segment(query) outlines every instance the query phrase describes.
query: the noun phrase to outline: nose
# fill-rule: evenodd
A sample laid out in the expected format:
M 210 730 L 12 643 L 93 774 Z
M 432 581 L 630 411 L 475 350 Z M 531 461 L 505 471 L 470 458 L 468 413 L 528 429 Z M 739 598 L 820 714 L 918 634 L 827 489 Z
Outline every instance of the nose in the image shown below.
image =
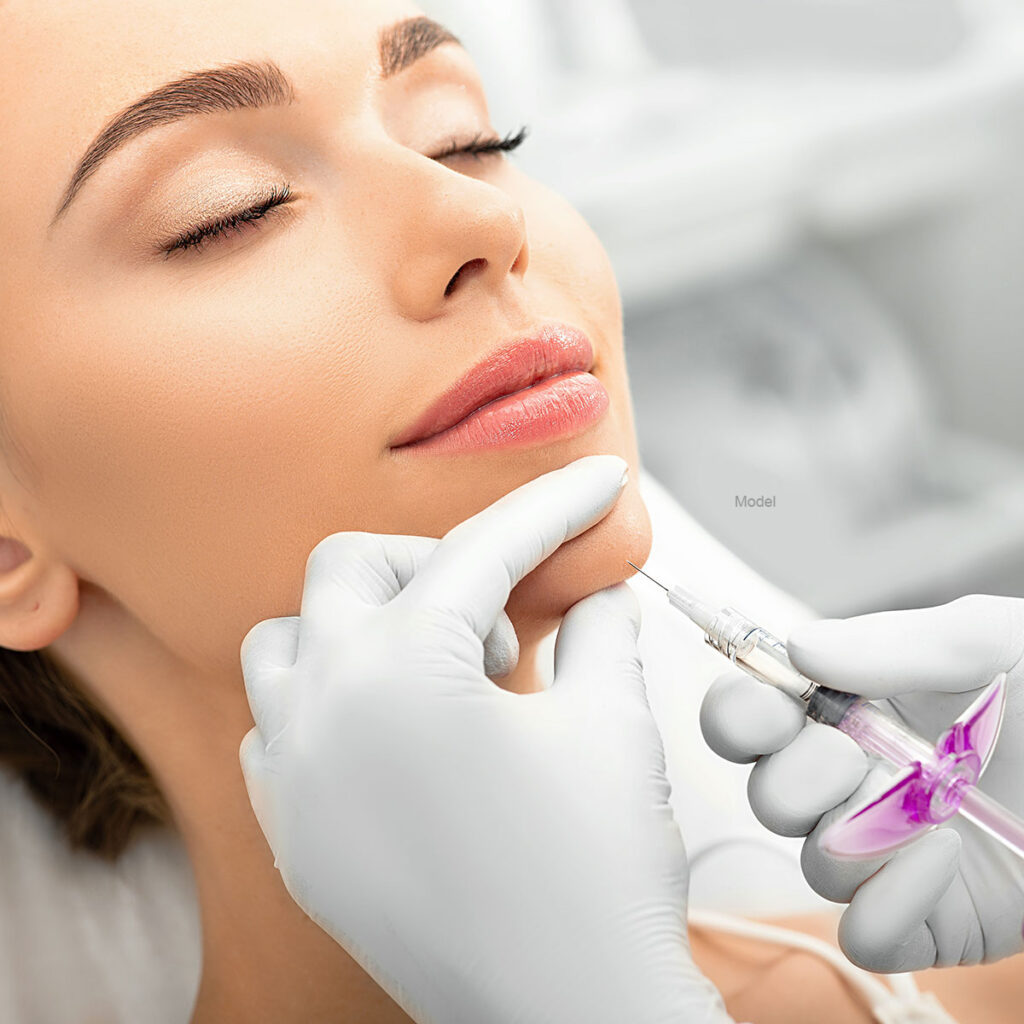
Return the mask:
M 436 318 L 477 291 L 500 297 L 515 279 L 521 279 L 530 260 L 524 212 L 518 201 L 504 189 L 408 151 L 389 166 L 389 173 L 401 173 L 404 178 L 390 193 L 396 200 L 388 216 L 395 234 L 384 243 L 393 246 L 387 268 L 392 294 L 401 314 L 420 321 Z

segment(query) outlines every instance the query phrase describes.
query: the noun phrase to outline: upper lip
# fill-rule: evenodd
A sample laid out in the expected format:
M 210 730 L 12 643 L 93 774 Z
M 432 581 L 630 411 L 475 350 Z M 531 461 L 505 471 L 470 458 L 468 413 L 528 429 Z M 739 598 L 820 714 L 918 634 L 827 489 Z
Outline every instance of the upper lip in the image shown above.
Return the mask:
M 529 387 L 543 380 L 563 373 L 590 370 L 594 363 L 594 352 L 589 338 L 580 330 L 563 323 L 549 322 L 529 334 L 521 336 L 501 346 L 475 365 L 445 391 L 405 430 L 389 446 L 395 448 L 423 440 L 450 428 L 486 404 Z

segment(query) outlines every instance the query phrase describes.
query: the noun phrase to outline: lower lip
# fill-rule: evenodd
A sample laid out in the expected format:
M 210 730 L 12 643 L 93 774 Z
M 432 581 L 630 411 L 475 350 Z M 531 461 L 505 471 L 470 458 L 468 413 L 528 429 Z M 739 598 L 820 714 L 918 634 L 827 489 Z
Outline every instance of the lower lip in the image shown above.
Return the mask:
M 428 438 L 401 446 L 395 450 L 451 453 L 488 449 L 526 448 L 579 434 L 601 418 L 610 404 L 608 393 L 597 378 L 587 372 L 571 372 L 552 377 L 481 407 L 451 427 Z

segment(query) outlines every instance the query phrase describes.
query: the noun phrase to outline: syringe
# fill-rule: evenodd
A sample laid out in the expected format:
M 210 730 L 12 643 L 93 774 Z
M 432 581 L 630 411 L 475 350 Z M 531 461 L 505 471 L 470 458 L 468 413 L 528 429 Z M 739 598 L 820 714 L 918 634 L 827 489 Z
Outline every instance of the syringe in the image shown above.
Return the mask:
M 995 747 L 1005 707 L 1006 673 L 998 674 L 969 707 L 933 745 L 861 696 L 828 688 L 796 671 L 781 640 L 731 607 L 716 610 L 680 586 L 667 587 L 631 562 L 627 563 L 666 592 L 669 603 L 705 631 L 705 641 L 758 680 L 780 689 L 802 705 L 809 719 L 837 728 L 853 738 L 866 752 L 895 766 L 899 770 L 884 792 L 832 824 L 821 836 L 824 848 L 837 857 L 865 858 L 892 851 L 959 812 L 1024 859 L 1024 822 L 976 787 Z

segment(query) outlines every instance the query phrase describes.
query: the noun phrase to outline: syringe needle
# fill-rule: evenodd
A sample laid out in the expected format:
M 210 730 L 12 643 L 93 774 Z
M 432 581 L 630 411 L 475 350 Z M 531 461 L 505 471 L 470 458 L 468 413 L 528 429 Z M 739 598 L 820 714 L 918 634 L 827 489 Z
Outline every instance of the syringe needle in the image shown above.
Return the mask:
M 627 559 L 627 563 L 643 575 L 667 592 L 669 591 L 669 588 L 655 579 L 639 567 Z

